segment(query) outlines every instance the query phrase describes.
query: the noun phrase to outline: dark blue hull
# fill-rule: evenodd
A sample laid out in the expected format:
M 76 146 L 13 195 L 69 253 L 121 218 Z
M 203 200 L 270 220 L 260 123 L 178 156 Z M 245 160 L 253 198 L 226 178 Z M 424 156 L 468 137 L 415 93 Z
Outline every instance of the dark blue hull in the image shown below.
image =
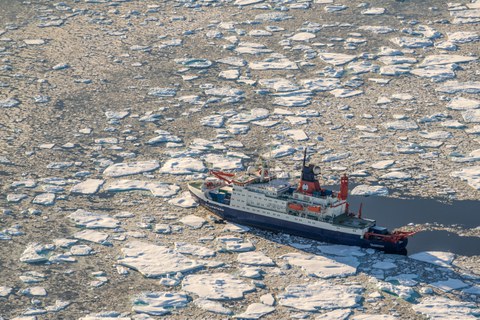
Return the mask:
M 382 250 L 393 253 L 406 253 L 406 246 L 409 239 L 405 239 L 396 243 L 377 240 L 377 241 L 364 239 L 359 236 L 340 232 L 333 231 L 273 218 L 238 210 L 225 206 L 221 206 L 212 201 L 205 201 L 192 192 L 192 194 L 199 204 L 220 217 L 231 222 L 260 228 L 299 236 L 325 242 L 347 245 L 358 246 L 366 248 L 372 248 Z

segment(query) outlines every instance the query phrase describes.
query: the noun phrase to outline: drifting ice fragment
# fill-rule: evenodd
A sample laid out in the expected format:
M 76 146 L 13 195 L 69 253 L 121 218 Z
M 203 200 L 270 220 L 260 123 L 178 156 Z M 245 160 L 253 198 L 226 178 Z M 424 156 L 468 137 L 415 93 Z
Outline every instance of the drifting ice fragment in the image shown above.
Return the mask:
M 213 274 L 190 275 L 184 278 L 182 285 L 183 290 L 198 295 L 199 297 L 214 300 L 223 300 L 242 299 L 245 293 L 255 291 L 255 286 L 246 283 L 231 274 L 225 273 L 211 273 Z
M 135 241 L 127 244 L 121 250 L 124 256 L 118 260 L 119 264 L 133 269 L 138 271 L 146 277 L 151 278 L 159 277 L 170 274 L 174 274 L 178 272 L 187 272 L 197 270 L 203 267 L 203 265 L 193 260 L 187 258 L 171 249 L 164 246 L 161 246 Z

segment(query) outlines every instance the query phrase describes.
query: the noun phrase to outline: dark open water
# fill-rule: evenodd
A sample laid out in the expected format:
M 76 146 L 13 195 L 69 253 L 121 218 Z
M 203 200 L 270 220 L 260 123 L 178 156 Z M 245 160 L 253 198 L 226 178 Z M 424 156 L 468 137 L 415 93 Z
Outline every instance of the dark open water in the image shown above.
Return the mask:
M 363 201 L 363 206 L 362 213 L 364 217 L 377 220 L 378 225 L 387 227 L 391 230 L 412 223 L 416 224 L 433 223 L 438 223 L 446 226 L 457 225 L 467 228 L 474 228 L 480 226 L 480 201 L 454 201 L 450 203 L 445 203 L 432 199 L 401 199 L 381 197 L 360 197 L 350 196 L 349 201 L 351 211 L 358 212 L 359 205 Z M 445 231 L 423 231 L 418 233 L 409 239 L 408 250 L 408 254 L 424 251 L 447 251 L 466 256 L 480 255 L 480 237 L 461 237 L 456 234 Z

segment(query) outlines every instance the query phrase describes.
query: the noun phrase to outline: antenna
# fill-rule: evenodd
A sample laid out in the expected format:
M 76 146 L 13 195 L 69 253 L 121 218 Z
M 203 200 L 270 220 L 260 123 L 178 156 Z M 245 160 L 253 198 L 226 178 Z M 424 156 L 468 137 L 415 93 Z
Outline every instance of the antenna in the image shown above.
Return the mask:
M 306 161 L 307 149 L 305 146 L 304 151 L 303 166 L 304 168 L 306 165 Z

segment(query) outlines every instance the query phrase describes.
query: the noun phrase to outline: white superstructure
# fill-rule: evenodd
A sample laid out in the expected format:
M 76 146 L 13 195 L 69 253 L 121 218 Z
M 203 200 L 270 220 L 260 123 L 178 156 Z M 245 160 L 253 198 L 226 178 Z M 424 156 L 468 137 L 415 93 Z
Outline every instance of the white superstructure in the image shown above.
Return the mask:
M 374 225 L 375 221 L 346 216 L 347 208 L 347 201 L 338 199 L 336 196 L 316 196 L 303 194 L 295 191 L 292 192 L 292 186 L 285 180 L 275 179 L 265 183 L 257 183 L 245 185 L 231 185 L 223 186 L 212 189 L 203 188 L 203 192 L 197 196 L 212 201 L 212 193 L 222 193 L 229 196 L 222 202 L 214 205 L 224 206 L 228 206 L 229 208 L 262 216 L 339 232 L 357 235 L 361 237 L 367 232 L 370 226 Z

